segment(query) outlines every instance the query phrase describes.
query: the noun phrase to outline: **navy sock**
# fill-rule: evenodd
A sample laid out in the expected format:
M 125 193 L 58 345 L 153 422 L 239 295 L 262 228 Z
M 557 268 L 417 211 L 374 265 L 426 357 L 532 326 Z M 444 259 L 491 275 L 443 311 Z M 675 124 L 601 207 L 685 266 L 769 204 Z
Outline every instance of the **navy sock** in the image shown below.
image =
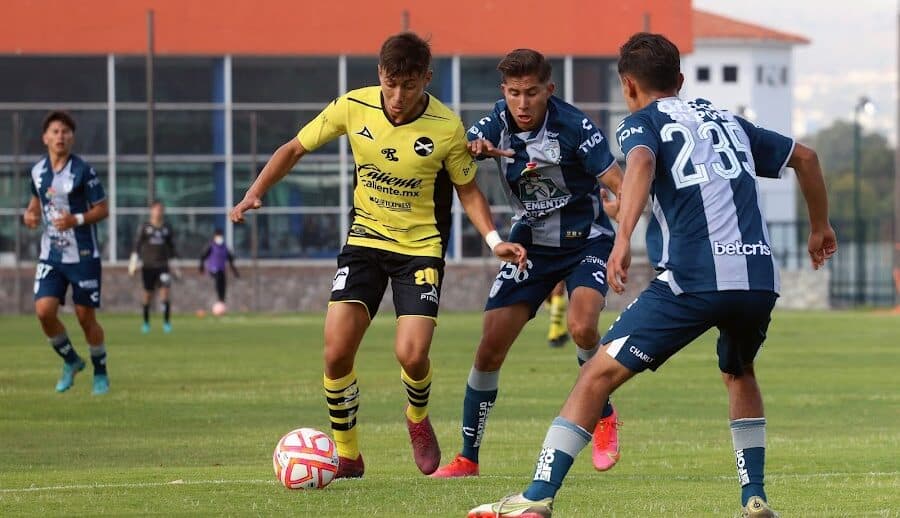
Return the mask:
M 169 323 L 170 319 L 170 315 L 171 305 L 169 300 L 164 300 L 163 303 L 164 317 L 164 321 L 165 323 Z
M 498 391 L 499 371 L 487 372 L 477 370 L 473 367 L 470 372 L 467 384 L 463 407 L 462 432 L 463 445 L 461 455 L 470 460 L 477 463 L 479 459 L 479 451 L 489 414 L 496 400 Z
M 149 324 L 149 312 L 150 308 L 149 304 L 144 304 L 143 307 L 143 319 L 145 324 Z
M 77 363 L 80 359 L 69 339 L 65 332 L 49 339 L 50 344 L 59 356 L 63 358 L 66 363 L 72 364 Z
M 106 361 L 107 355 L 104 343 L 96 346 L 90 346 L 90 353 L 95 375 L 100 374 L 107 374 Z
M 745 507 L 751 496 L 758 496 L 767 501 L 764 489 L 765 439 L 765 432 L 766 422 L 765 418 L 745 418 L 732 420 L 730 424 L 734 446 L 738 476 L 741 487 L 741 505 Z
M 579 426 L 559 416 L 552 423 L 545 438 L 541 452 L 538 457 L 532 482 L 524 492 L 524 496 L 531 500 L 540 500 L 546 498 L 553 498 L 561 487 L 563 481 L 578 454 L 591 440 L 591 434 Z

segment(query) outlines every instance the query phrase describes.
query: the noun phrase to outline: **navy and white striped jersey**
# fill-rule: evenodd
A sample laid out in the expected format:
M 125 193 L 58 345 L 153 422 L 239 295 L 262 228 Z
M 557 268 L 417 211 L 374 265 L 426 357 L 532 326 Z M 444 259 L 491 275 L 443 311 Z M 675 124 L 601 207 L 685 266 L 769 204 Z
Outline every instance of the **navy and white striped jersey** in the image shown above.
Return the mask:
M 503 99 L 497 102 L 492 113 L 482 118 L 469 129 L 467 137 L 470 141 L 481 138 L 488 140 L 497 148 L 514 150 L 515 157 L 498 159 L 500 171 L 504 178 L 503 186 L 515 211 L 512 228 L 509 239 L 522 244 L 564 248 L 580 246 L 588 239 L 615 234 L 602 206 L 597 179 L 615 164 L 606 139 L 600 129 L 582 112 L 573 106 L 551 95 L 548 102 L 547 114 L 541 127 L 532 131 L 522 131 L 516 125 Z
M 752 290 L 779 291 L 779 276 L 759 195 L 757 177 L 779 178 L 793 150 L 793 139 L 759 127 L 724 110 L 719 110 L 704 98 L 687 101 L 673 97 L 658 100 L 627 117 L 617 128 L 617 139 L 625 156 L 638 147 L 645 147 L 656 156 L 655 177 L 651 186 L 652 218 L 647 229 L 647 246 L 651 264 L 667 272 L 661 277 L 667 280 L 674 293 L 734 290 Z
M 81 225 L 65 231 L 59 231 L 53 225 L 53 221 L 62 213 L 83 213 L 107 197 L 94 169 L 76 155 L 71 155 L 69 160 L 60 172 L 54 173 L 49 159 L 46 155 L 31 168 L 31 192 L 40 200 L 44 228 L 41 240 L 40 259 L 51 263 L 68 264 L 80 262 L 81 258 L 100 258 L 100 251 L 98 245 L 95 225 Z

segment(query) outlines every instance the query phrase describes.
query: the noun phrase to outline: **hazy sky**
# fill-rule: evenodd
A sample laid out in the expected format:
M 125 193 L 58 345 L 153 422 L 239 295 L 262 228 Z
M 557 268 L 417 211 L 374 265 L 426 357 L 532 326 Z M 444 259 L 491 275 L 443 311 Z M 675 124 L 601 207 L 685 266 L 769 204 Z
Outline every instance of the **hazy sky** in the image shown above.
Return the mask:
M 868 95 L 877 107 L 874 115 L 862 119 L 867 130 L 880 131 L 896 143 L 897 63 L 897 22 L 898 0 L 694 0 L 694 7 L 748 22 L 802 35 L 813 41 L 810 45 L 794 47 L 794 130 L 796 136 L 814 132 L 839 118 L 852 120 L 853 108 L 860 96 Z

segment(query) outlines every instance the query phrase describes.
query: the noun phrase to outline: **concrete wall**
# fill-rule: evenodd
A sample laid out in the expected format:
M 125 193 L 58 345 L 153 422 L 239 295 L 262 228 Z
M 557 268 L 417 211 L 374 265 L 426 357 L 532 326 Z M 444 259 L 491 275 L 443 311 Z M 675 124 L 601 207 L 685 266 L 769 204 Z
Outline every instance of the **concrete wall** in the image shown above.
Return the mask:
M 260 268 L 254 295 L 254 275 L 249 265 L 238 265 L 243 275 L 240 279 L 229 278 L 228 304 L 232 311 L 309 312 L 323 311 L 327 306 L 335 266 L 330 263 L 289 266 L 266 266 Z M 445 311 L 482 309 L 496 273 L 497 264 L 492 261 L 448 265 L 442 290 L 441 307 Z M 828 308 L 828 272 L 802 271 L 782 272 L 783 295 L 779 300 L 779 307 L 792 308 Z M 139 276 L 129 277 L 124 267 L 104 266 L 102 309 L 109 312 L 139 312 L 141 288 Z M 208 310 L 216 299 L 212 279 L 185 265 L 183 279 L 174 284 L 172 298 L 174 312 L 194 312 L 200 309 Z M 653 272 L 645 261 L 636 260 L 629 273 L 629 291 L 622 296 L 611 294 L 608 301 L 608 309 L 618 311 L 633 300 L 640 290 L 648 284 Z M 12 268 L 0 268 L 0 313 L 16 313 L 15 289 L 16 270 Z M 24 312 L 32 312 L 34 269 L 30 266 L 18 269 L 21 294 L 18 307 Z M 391 296 L 389 288 L 380 309 L 381 314 L 393 315 Z M 67 304 L 71 307 L 70 297 Z

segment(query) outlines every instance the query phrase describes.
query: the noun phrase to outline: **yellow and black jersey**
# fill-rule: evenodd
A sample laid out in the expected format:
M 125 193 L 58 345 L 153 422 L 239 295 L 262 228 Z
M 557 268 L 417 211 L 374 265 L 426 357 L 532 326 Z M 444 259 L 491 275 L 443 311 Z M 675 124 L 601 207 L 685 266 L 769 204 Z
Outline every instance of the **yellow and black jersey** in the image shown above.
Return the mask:
M 406 123 L 394 125 L 383 109 L 380 87 L 374 86 L 351 91 L 333 101 L 319 115 L 300 130 L 296 137 L 305 150 L 312 151 L 344 133 L 348 136 L 355 163 L 355 170 L 352 221 L 347 244 L 375 248 L 415 256 L 444 257 L 451 224 L 452 184 L 463 185 L 475 179 L 476 166 L 466 149 L 465 130 L 458 116 L 434 97 L 427 95 L 426 108 L 420 116 Z

